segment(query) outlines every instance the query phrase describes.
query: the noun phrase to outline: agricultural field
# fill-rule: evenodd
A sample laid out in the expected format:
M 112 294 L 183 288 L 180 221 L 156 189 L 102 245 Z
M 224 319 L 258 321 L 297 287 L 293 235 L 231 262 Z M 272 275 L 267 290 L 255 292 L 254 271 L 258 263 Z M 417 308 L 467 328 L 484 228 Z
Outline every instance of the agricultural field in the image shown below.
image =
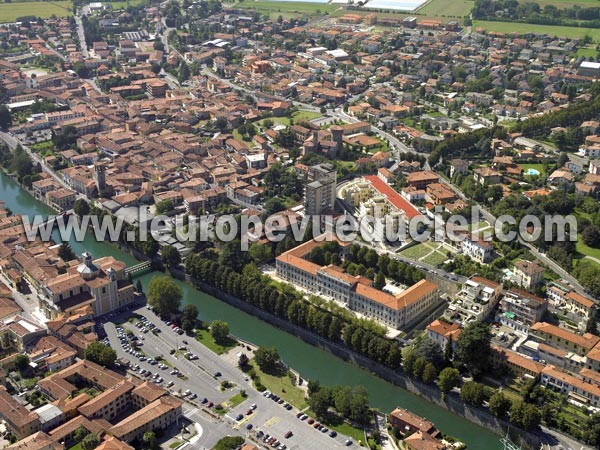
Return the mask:
M 594 42 L 600 42 L 600 29 L 578 27 L 554 26 L 520 23 L 488 21 L 477 20 L 473 22 L 473 28 L 483 28 L 487 30 L 509 34 L 511 33 L 524 34 L 530 33 L 547 34 L 551 36 L 571 38 L 582 38 L 588 34 Z
M 27 16 L 34 16 L 42 18 L 48 18 L 54 15 L 58 17 L 71 16 L 72 14 L 72 1 L 58 1 L 54 2 L 34 2 L 0 3 L 0 23 L 10 22 L 14 22 L 17 18 Z
M 461 18 L 467 16 L 474 6 L 474 0 L 431 0 L 415 11 L 417 14 L 432 17 Z
M 237 3 L 235 6 L 242 9 L 254 9 L 259 13 L 267 15 L 273 20 L 280 16 L 287 18 L 293 18 L 301 16 L 316 16 L 331 12 L 339 8 L 339 6 L 325 3 L 302 2 L 288 1 L 268 1 L 261 0 L 257 1 L 245 1 L 241 3 Z

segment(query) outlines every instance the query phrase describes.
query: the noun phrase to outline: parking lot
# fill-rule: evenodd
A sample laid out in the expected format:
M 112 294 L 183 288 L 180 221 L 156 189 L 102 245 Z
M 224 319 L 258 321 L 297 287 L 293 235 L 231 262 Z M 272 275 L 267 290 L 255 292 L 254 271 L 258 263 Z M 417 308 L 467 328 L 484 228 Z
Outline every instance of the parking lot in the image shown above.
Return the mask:
M 162 320 L 146 307 L 140 307 L 134 310 L 136 321 L 127 321 L 133 312 L 127 311 L 120 315 L 106 318 L 103 325 L 106 336 L 103 341 L 114 348 L 118 357 L 130 361 L 130 372 L 140 378 L 152 381 L 169 390 L 172 394 L 184 398 L 188 403 L 186 416 L 200 422 L 206 433 L 192 448 L 211 447 L 219 436 L 230 434 L 253 437 L 264 447 L 286 449 L 316 448 L 321 449 L 346 448 L 347 438 L 318 429 L 308 423 L 310 419 L 297 417 L 299 411 L 282 400 L 261 394 L 253 386 L 251 381 L 236 365 L 231 358 L 217 355 L 191 337 L 179 333 L 174 325 Z M 220 418 L 214 406 L 226 402 L 244 389 L 247 398 Z M 222 390 L 221 383 L 225 379 L 234 385 L 229 389 Z M 277 445 L 273 447 L 272 437 L 276 439 Z M 204 410 L 211 411 L 213 415 L 206 414 Z M 264 437 L 270 435 L 265 444 Z M 284 437 L 290 432 L 289 438 Z

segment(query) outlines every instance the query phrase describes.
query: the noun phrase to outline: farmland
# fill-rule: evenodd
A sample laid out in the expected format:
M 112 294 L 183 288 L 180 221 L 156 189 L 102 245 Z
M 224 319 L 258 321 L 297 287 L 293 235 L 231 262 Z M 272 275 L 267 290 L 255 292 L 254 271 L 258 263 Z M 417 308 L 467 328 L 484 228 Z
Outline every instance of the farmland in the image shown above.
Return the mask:
M 525 34 L 529 33 L 546 34 L 551 36 L 571 38 L 581 38 L 588 35 L 596 42 L 600 42 L 600 29 L 577 27 L 557 26 L 539 25 L 533 24 L 476 20 L 473 24 L 473 28 L 483 28 L 489 31 L 493 31 L 510 34 L 510 33 Z
M 291 18 L 303 16 L 316 16 L 333 11 L 341 7 L 338 5 L 333 5 L 325 3 L 304 2 L 286 1 L 247 1 L 236 4 L 236 7 L 243 9 L 253 9 L 262 14 L 267 15 L 274 20 L 279 16 L 286 18 Z
M 417 9 L 416 13 L 429 17 L 444 17 L 448 18 L 452 17 L 457 18 L 461 18 L 468 15 L 474 5 L 474 0 L 453 0 L 449 1 L 445 0 L 431 0 L 424 4 L 421 8 Z
M 27 16 L 33 16 L 43 18 L 48 18 L 55 14 L 58 17 L 72 15 L 72 1 L 57 1 L 55 2 L 31 2 L 9 3 L 0 3 L 0 23 L 10 22 L 14 22 L 17 18 Z

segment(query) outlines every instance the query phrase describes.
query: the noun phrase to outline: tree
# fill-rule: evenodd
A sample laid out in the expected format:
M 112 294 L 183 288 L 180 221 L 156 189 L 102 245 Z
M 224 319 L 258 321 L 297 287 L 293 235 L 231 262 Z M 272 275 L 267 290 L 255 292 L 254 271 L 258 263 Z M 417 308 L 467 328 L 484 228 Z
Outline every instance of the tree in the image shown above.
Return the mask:
M 174 206 L 172 201 L 167 199 L 168 200 L 163 200 L 158 202 L 155 206 L 156 214 L 164 214 L 173 210 Z
M 488 324 L 478 321 L 470 324 L 465 328 L 458 338 L 455 351 L 454 359 L 466 367 L 469 372 L 475 377 L 481 376 L 489 367 L 489 360 L 491 352 L 491 335 Z
M 76 259 L 76 256 L 71 247 L 68 241 L 63 241 L 60 246 L 58 250 L 58 256 L 66 262 L 69 261 Z
M 111 367 L 116 360 L 117 356 L 115 350 L 108 346 L 100 342 L 96 341 L 91 343 L 85 348 L 84 353 L 84 358 L 97 364 L 101 365 L 105 367 Z
M 29 361 L 30 363 L 29 357 L 25 354 L 20 354 L 15 357 L 14 362 L 15 367 L 19 372 L 23 372 L 29 365 Z
M 157 440 L 155 433 L 151 431 L 149 431 L 144 433 L 142 439 L 145 445 L 146 449 L 151 450 L 158 450 L 160 447 Z
M 186 81 L 190 78 L 190 71 L 189 67 L 186 62 L 182 60 L 179 67 L 178 76 L 178 80 L 180 84 Z
M 600 247 L 600 230 L 594 225 L 589 225 L 583 229 L 582 236 L 584 243 L 589 246 L 595 248 Z
M 485 390 L 483 385 L 479 383 L 472 381 L 468 381 L 461 386 L 460 397 L 464 402 L 473 406 L 480 407 L 486 399 Z
M 238 366 L 241 368 L 243 368 L 247 366 L 249 362 L 249 358 L 248 357 L 245 353 L 241 353 L 239 358 L 238 361 Z
M 541 411 L 534 405 L 519 401 L 515 401 L 512 405 L 509 415 L 511 423 L 512 423 L 526 430 L 531 430 L 537 427 L 541 420 Z
M 187 321 L 191 323 L 192 324 L 192 328 L 195 326 L 199 312 L 197 307 L 192 304 L 188 304 L 183 307 L 182 316 L 182 322 Z M 184 331 L 188 331 L 185 328 L 184 329 Z
M 162 275 L 153 277 L 148 286 L 147 293 L 148 304 L 160 315 L 169 314 L 174 314 L 178 312 L 180 304 L 183 294 L 181 289 L 171 277 Z
M 89 430 L 88 430 L 84 427 L 80 425 L 75 431 L 73 435 L 73 439 L 76 443 L 80 443 L 86 436 L 90 434 Z
M 13 153 L 11 161 L 9 167 L 10 170 L 16 174 L 19 180 L 23 180 L 24 177 L 33 173 L 33 164 L 31 159 L 29 156 L 21 146 L 22 145 L 17 145 Z
M 5 129 L 9 128 L 12 124 L 12 116 L 10 110 L 8 109 L 6 105 L 0 105 L 0 128 Z
M 249 254 L 253 261 L 259 264 L 267 261 L 271 259 L 272 257 L 271 247 L 267 245 L 256 242 L 250 246 L 249 250 Z
M 512 404 L 509 398 L 508 398 L 498 389 L 490 398 L 488 404 L 489 409 L 491 413 L 495 416 L 500 418 L 504 417 L 509 410 Z
M 461 378 L 458 370 L 451 367 L 447 367 L 440 372 L 437 384 L 440 390 L 444 393 L 450 392 L 454 387 L 458 386 Z
M 260 346 L 255 353 L 255 358 L 256 362 L 262 371 L 270 373 L 276 372 L 280 362 L 280 357 L 276 348 L 274 347 L 268 348 Z
M 234 450 L 239 448 L 243 445 L 245 441 L 243 437 L 237 436 L 227 436 L 220 439 L 217 443 L 214 448 L 216 450 Z
M 331 392 L 329 388 L 322 388 L 312 394 L 309 399 L 309 404 L 311 408 L 317 417 L 323 417 L 326 415 L 331 404 Z
M 181 262 L 181 256 L 178 250 L 174 246 L 170 245 L 162 246 L 161 254 L 161 258 L 164 263 L 169 267 L 174 267 L 178 266 Z
M 88 435 L 84 437 L 80 444 L 82 449 L 85 450 L 93 450 L 98 446 L 100 442 L 98 436 L 95 434 L 88 434 Z
M 141 281 L 138 279 L 136 282 L 136 290 L 138 293 L 142 293 L 143 291 L 143 287 Z
M 428 362 L 425 366 L 421 378 L 424 383 L 430 384 L 434 382 L 438 374 L 436 367 L 430 362 Z
M 211 335 L 218 344 L 222 344 L 226 342 L 229 336 L 230 331 L 229 326 L 225 321 L 214 320 L 210 325 L 210 329 Z
M 81 198 L 78 198 L 75 202 L 73 208 L 74 211 L 80 218 L 84 216 L 84 215 L 88 215 L 90 211 L 90 207 L 88 203 L 85 199 Z
M 386 282 L 384 274 L 381 272 L 379 272 L 376 276 L 373 285 L 375 288 L 380 290 L 385 286 Z

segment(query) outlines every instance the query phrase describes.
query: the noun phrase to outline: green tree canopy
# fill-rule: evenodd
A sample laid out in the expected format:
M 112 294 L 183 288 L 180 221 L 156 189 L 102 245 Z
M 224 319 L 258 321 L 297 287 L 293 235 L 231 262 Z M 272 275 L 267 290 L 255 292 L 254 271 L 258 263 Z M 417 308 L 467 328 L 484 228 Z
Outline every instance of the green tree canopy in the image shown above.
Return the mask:
M 454 387 L 458 386 L 461 378 L 458 370 L 451 367 L 447 367 L 440 372 L 437 384 L 439 388 L 443 393 L 447 393 L 451 391 Z
M 181 256 L 178 250 L 174 246 L 170 245 L 164 245 L 161 250 L 161 258 L 164 263 L 169 267 L 174 267 L 178 266 L 181 262 Z
M 455 351 L 454 360 L 466 367 L 469 372 L 475 377 L 479 377 L 489 368 L 489 364 L 491 351 L 491 335 L 488 324 L 479 321 L 468 324 L 458 338 Z
M 280 357 L 276 348 L 274 347 L 268 348 L 260 346 L 255 353 L 255 358 L 256 362 L 263 371 L 269 373 L 273 373 L 278 369 L 280 361 Z
M 229 336 L 230 330 L 228 323 L 220 320 L 216 320 L 210 323 L 210 329 L 211 335 L 218 344 L 226 343 Z
M 177 313 L 179 310 L 180 304 L 183 294 L 181 289 L 171 277 L 163 275 L 153 277 L 148 286 L 147 293 L 148 304 L 160 315 L 165 314 Z
M 96 341 L 89 344 L 84 351 L 84 357 L 85 359 L 106 367 L 111 367 L 116 360 L 117 356 L 115 350 L 108 346 L 100 342 Z

